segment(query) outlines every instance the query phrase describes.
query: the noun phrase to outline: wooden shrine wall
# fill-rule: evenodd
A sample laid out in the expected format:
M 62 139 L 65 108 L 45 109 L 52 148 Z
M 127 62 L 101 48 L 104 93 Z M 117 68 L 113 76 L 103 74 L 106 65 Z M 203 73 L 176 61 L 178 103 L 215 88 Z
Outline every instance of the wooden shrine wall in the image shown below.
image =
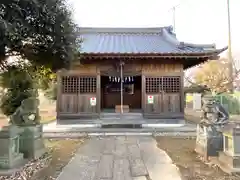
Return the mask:
M 156 61 L 145 61 L 145 63 L 138 63 L 126 64 L 124 70 L 126 74 L 133 75 L 142 75 L 142 92 L 141 105 L 143 113 L 145 117 L 164 118 L 184 118 L 184 104 L 183 81 L 183 64 L 165 63 L 156 63 Z M 63 119 L 87 117 L 99 117 L 101 110 L 101 75 L 105 72 L 110 74 L 114 73 L 119 74 L 112 66 L 110 63 L 102 64 L 96 64 L 89 65 L 75 65 L 69 70 L 58 72 L 58 84 L 57 107 L 57 119 Z M 96 97 L 97 106 L 91 106 L 90 101 L 90 97 Z M 147 99 L 149 95 L 154 96 L 154 104 L 149 104 Z
M 90 100 L 93 96 L 96 98 L 98 94 L 99 84 L 98 80 L 100 76 L 97 73 L 96 66 L 74 66 L 73 70 L 58 72 L 58 86 L 57 109 L 57 119 L 65 119 L 94 117 L 98 117 L 99 113 L 99 105 L 98 98 L 96 101 L 97 103 L 95 107 L 90 104 Z
M 183 64 L 146 64 L 142 66 L 142 107 L 145 117 L 162 118 L 184 118 L 184 104 L 183 81 Z M 154 101 L 151 105 L 148 101 L 148 96 L 153 96 Z

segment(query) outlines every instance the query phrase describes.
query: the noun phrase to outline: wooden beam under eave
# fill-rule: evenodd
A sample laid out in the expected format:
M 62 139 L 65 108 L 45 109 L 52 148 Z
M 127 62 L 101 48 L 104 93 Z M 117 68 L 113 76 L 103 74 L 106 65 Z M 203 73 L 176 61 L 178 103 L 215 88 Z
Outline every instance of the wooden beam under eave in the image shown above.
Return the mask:
M 209 57 L 209 60 L 216 60 L 220 59 L 220 56 L 216 55 L 218 56 L 213 56 Z
M 185 58 L 183 59 L 196 58 L 202 58 L 211 57 L 207 55 L 205 56 L 193 56 L 183 55 L 181 56 L 121 56 L 123 57 L 119 56 L 104 56 L 104 58 L 113 59 L 121 58 L 130 59 L 158 59 L 160 58 L 171 59 L 175 58 L 173 59 L 178 59 Z M 101 59 L 99 58 L 95 56 L 96 59 Z

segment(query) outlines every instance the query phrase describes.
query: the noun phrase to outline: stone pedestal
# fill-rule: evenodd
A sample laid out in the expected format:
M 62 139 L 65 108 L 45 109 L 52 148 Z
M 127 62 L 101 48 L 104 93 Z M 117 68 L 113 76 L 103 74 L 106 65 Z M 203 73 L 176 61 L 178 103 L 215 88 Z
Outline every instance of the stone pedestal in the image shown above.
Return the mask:
M 23 130 L 23 131 L 20 136 L 20 152 L 24 154 L 24 158 L 33 159 L 37 159 L 43 155 L 46 151 L 43 140 L 42 133 L 42 125 L 35 125 L 31 126 L 24 126 L 20 128 Z
M 234 124 L 228 124 L 223 130 L 223 140 L 224 146 L 223 153 L 222 151 L 219 155 L 219 162 L 220 166 L 225 172 L 230 173 L 240 172 L 240 128 L 238 125 Z
M 223 138 L 222 133 L 218 131 L 213 127 L 209 125 L 200 125 L 200 123 L 197 127 L 197 136 L 195 150 L 199 155 L 203 156 L 205 160 L 208 160 L 209 157 L 217 157 L 219 153 L 219 151 L 222 151 L 223 149 Z
M 9 126 L 3 127 L 0 131 L 0 175 L 9 175 L 14 172 L 14 168 L 15 170 L 25 164 L 25 160 L 23 158 L 23 154 L 19 152 L 19 133 L 21 133 L 23 131 L 17 127 L 12 125 L 13 126 Z

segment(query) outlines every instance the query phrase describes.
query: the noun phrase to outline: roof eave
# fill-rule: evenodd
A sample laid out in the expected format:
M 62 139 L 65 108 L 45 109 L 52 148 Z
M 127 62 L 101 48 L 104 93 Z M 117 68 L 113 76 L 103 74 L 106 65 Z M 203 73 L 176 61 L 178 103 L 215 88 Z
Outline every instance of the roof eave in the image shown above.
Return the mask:
M 89 53 L 81 53 L 79 54 L 83 57 L 81 58 L 91 58 L 89 57 L 95 58 L 99 57 L 103 58 L 107 57 L 105 58 L 157 58 L 161 57 L 166 58 L 200 58 L 213 57 L 217 56 L 224 51 L 227 50 L 228 47 L 223 47 L 225 48 L 213 50 L 201 52 L 193 52 L 175 53 L 153 53 L 93 53 L 95 52 Z

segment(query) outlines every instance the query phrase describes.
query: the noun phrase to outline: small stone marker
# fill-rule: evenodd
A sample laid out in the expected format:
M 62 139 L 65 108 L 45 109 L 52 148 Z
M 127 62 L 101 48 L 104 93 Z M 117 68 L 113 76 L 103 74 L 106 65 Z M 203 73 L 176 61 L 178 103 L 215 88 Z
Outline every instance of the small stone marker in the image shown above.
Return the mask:
M 96 106 L 96 97 L 91 97 L 90 100 L 90 105 L 92 106 Z
M 154 96 L 150 95 L 148 95 L 148 104 L 153 104 L 154 102 Z

